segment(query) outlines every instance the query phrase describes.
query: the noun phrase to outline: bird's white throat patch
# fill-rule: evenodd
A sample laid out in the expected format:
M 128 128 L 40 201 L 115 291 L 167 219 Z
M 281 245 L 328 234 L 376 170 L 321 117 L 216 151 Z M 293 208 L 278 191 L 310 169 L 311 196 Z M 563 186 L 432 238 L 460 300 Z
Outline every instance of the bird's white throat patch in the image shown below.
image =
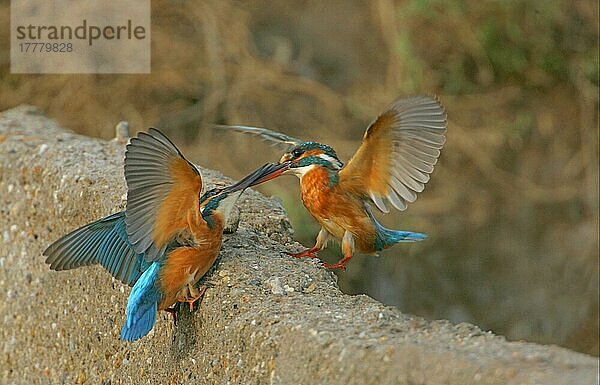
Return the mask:
M 307 166 L 292 168 L 289 170 L 292 172 L 301 179 L 307 173 L 316 167 L 315 165 L 309 165 Z

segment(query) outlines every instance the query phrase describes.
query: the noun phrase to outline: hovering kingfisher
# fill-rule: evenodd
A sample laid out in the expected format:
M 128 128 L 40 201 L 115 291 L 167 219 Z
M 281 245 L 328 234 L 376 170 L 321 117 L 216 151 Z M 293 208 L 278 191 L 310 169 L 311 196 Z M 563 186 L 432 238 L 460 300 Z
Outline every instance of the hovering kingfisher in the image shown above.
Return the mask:
M 371 202 L 383 213 L 389 213 L 386 201 L 399 210 L 405 210 L 408 203 L 415 201 L 429 179 L 444 143 L 447 126 L 445 111 L 437 99 L 426 96 L 415 96 L 397 100 L 367 128 L 360 147 L 348 163 L 344 165 L 330 146 L 312 141 L 305 141 L 263 128 L 243 126 L 216 126 L 257 135 L 263 139 L 286 149 L 277 168 L 257 182 L 262 183 L 283 174 L 294 174 L 300 178 L 301 197 L 304 205 L 321 226 L 314 246 L 299 253 L 286 253 L 298 258 L 305 257 L 318 258 L 316 253 L 325 247 L 330 237 L 341 243 L 343 258 L 336 264 L 323 264 L 328 268 L 339 268 L 343 270 L 354 253 L 374 254 L 399 242 L 412 242 L 426 239 L 425 234 L 387 229 L 377 221 L 371 210 Z
M 128 188 L 126 210 L 111 215 L 82 227 L 66 235 L 49 246 L 43 253 L 52 270 L 65 270 L 99 263 L 116 278 L 133 287 L 128 299 L 126 311 L 126 321 L 121 331 L 121 339 L 133 342 L 146 335 L 153 328 L 157 310 L 165 310 L 175 314 L 171 306 L 178 302 L 188 302 L 192 311 L 194 302 L 203 296 L 205 288 L 198 290 L 195 285 L 214 263 L 220 250 L 224 225 L 232 207 L 245 188 L 251 186 L 266 173 L 272 172 L 274 164 L 267 164 L 237 183 L 228 187 L 213 189 L 201 195 L 202 179 L 200 172 L 189 162 L 166 136 L 156 129 L 151 128 L 148 133 L 141 133 L 127 145 L 125 156 L 125 176 Z

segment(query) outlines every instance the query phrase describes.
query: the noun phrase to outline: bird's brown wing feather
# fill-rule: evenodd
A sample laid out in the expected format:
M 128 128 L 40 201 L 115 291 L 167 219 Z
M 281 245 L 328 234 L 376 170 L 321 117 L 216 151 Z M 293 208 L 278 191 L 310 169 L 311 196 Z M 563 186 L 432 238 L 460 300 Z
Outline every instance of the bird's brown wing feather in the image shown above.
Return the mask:
M 353 193 L 369 197 L 382 212 L 389 212 L 384 200 L 388 201 L 399 210 L 405 210 L 408 203 L 415 201 L 418 193 L 423 190 L 436 163 L 444 143 L 447 125 L 445 111 L 437 99 L 425 95 L 398 99 L 367 128 L 361 145 L 350 161 L 340 172 L 340 184 Z
M 171 239 L 191 225 L 197 225 L 203 220 L 199 211 L 199 194 L 202 188 L 202 179 L 198 170 L 188 161 L 183 156 L 172 142 L 158 130 L 151 128 L 148 133 L 141 133 L 128 144 L 125 159 L 125 173 L 128 189 L 126 217 L 127 234 L 137 253 L 145 253 L 147 261 L 157 260 L 163 253 Z

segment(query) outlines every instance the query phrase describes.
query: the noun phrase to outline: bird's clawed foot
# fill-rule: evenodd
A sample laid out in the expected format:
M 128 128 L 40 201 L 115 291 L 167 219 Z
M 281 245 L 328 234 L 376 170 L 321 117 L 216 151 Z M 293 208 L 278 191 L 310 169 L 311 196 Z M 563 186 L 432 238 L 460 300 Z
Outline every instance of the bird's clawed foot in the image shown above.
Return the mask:
M 350 257 L 345 257 L 337 263 L 333 264 L 325 263 L 322 264 L 323 267 L 330 269 L 335 269 L 337 268 L 343 271 L 346 271 L 346 263 L 352 258 Z
M 309 249 L 306 249 L 298 253 L 294 253 L 286 252 L 284 253 L 295 258 L 318 258 L 316 253 L 322 249 L 318 247 L 314 247 Z M 342 271 L 346 271 L 346 263 L 350 260 L 352 255 L 345 257 L 335 264 L 331 264 L 322 262 L 320 264 L 324 267 L 330 269 L 341 269 Z
M 302 251 L 298 253 L 294 253 L 286 252 L 284 253 L 295 258 L 318 258 L 316 252 L 320 250 L 317 248 L 311 248 Z
M 196 290 L 195 286 L 190 284 L 188 286 L 190 294 L 191 294 L 191 298 L 187 298 L 179 301 L 181 302 L 185 302 L 189 304 L 190 312 L 192 312 L 194 307 L 194 303 L 198 301 L 202 302 L 201 301 L 206 291 L 207 287 L 206 285 L 201 286 L 199 290 Z

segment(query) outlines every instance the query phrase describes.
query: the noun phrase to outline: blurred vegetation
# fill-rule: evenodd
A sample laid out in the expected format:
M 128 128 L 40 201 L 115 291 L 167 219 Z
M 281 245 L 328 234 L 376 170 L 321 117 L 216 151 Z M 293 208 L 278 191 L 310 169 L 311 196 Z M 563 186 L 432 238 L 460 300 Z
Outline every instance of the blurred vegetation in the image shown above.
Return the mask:
M 472 322 L 511 338 L 551 343 L 598 355 L 598 81 L 598 1 L 496 1 L 492 2 L 425 0 L 255 2 L 217 1 L 152 1 L 152 75 L 9 75 L 8 5 L 3 3 L 1 16 L 0 108 L 5 109 L 24 103 L 37 105 L 68 128 L 90 135 L 109 139 L 118 120 L 128 120 L 137 131 L 152 125 L 165 130 L 195 162 L 238 178 L 261 163 L 278 159 L 278 152 L 249 138 L 209 130 L 209 122 L 265 126 L 330 144 L 347 160 L 356 148 L 368 122 L 399 95 L 418 93 L 437 94 L 447 108 L 449 119 L 448 141 L 428 187 L 407 211 L 386 216 L 383 223 L 394 228 L 428 232 L 431 238 L 418 244 L 396 246 L 378 258 L 357 255 L 339 277 L 339 285 L 348 293 L 365 292 L 404 311 L 428 317 Z M 264 193 L 280 196 L 289 213 L 299 241 L 310 247 L 319 228 L 300 204 L 296 179 L 289 177 L 260 187 Z M 335 260 L 340 248 L 331 247 L 325 258 Z

